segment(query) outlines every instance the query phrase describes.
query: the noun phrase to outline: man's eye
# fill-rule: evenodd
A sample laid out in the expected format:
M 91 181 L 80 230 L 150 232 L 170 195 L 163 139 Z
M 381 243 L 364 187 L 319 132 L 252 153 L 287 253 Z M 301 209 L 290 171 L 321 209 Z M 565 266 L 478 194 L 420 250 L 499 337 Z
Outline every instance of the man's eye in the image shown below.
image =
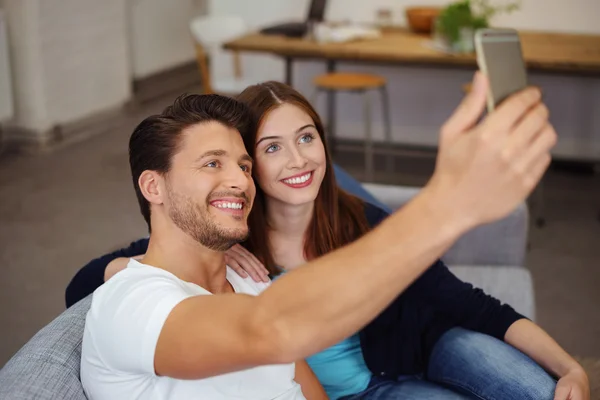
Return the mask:
M 243 171 L 249 173 L 251 172 L 251 167 L 247 165 L 240 165 L 240 167 L 242 170 Z
M 206 164 L 205 165 L 205 166 L 210 168 L 214 168 L 218 167 L 218 162 L 216 161 L 212 161 Z

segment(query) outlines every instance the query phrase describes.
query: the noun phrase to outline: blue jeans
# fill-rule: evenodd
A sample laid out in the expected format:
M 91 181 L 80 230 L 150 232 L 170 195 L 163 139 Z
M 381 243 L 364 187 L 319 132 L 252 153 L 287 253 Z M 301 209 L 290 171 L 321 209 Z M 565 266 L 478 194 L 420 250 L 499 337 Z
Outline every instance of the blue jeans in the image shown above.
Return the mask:
M 518 350 L 507 344 L 490 336 L 455 327 L 443 335 L 433 349 L 426 377 L 420 376 L 403 376 L 396 380 L 392 380 L 374 376 L 365 392 L 345 397 L 344 400 L 390 400 L 401 399 L 405 400 L 422 399 L 466 399 L 511 400 L 515 399 L 536 400 L 553 399 L 556 381 L 536 363 Z

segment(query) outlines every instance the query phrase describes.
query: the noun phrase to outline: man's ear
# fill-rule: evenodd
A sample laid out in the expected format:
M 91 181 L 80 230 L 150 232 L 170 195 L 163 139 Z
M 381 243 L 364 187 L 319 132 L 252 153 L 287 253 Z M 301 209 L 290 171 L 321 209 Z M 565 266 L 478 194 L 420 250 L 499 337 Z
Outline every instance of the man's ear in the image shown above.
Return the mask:
M 145 170 L 140 176 L 138 180 L 138 184 L 141 192 L 148 202 L 152 204 L 163 204 L 164 200 L 163 197 L 164 193 L 162 189 L 162 185 L 163 177 L 155 171 Z

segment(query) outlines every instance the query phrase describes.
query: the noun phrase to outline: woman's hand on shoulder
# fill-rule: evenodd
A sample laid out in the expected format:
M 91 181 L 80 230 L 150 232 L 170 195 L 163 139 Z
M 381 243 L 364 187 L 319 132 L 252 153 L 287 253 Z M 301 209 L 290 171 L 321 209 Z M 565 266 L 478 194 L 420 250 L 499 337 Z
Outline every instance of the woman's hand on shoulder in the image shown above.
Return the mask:
M 239 275 L 244 278 L 251 277 L 256 282 L 263 282 L 267 283 L 270 281 L 268 271 L 264 265 L 251 253 L 241 245 L 237 244 L 225 252 L 225 260 L 228 266 L 234 270 Z

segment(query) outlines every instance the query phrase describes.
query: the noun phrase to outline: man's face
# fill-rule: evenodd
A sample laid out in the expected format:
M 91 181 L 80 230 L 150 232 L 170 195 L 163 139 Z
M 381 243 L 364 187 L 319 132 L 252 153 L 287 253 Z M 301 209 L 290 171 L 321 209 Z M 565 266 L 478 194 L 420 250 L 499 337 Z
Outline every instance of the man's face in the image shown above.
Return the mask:
M 234 244 L 244 240 L 248 235 L 247 219 L 255 196 L 255 187 L 251 174 L 252 162 L 244 146 L 240 133 L 217 122 L 210 122 L 192 126 L 183 131 L 179 151 L 172 159 L 171 169 L 165 177 L 167 196 L 165 206 L 172 221 L 183 231 L 204 246 L 217 251 L 225 251 Z

